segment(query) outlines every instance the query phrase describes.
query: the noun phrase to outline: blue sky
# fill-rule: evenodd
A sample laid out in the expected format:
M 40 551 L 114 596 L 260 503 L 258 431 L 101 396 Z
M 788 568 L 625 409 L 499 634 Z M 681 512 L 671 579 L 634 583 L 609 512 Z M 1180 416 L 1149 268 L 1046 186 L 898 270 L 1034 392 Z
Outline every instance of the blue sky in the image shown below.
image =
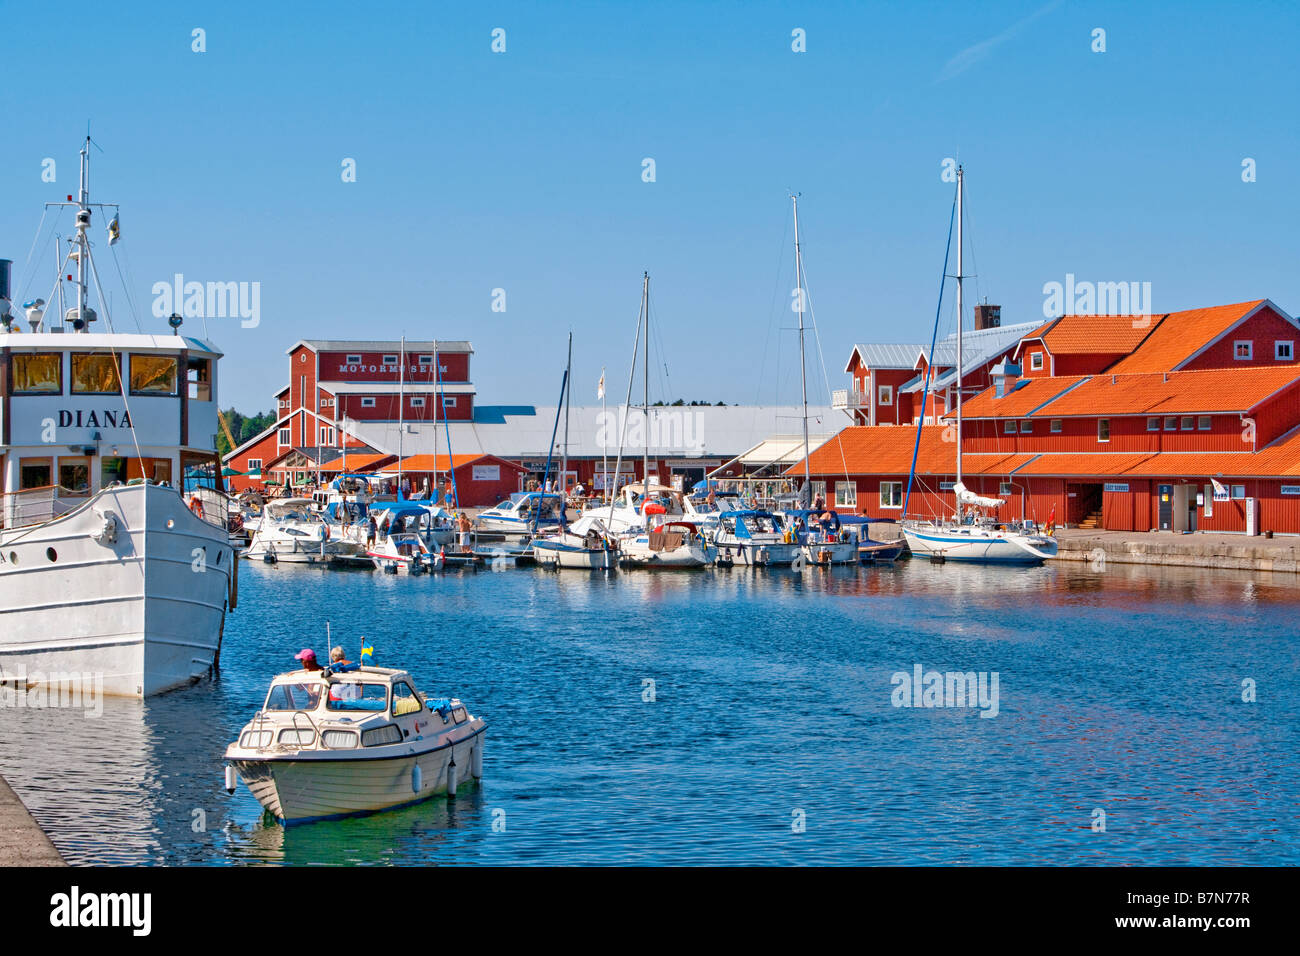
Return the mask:
M 1296 241 L 1300 15 L 1293 3 L 860 3 L 64 4 L 56 24 L 46 4 L 1 2 L 7 130 L 0 156 L 0 256 L 15 259 L 16 299 L 49 295 L 53 252 L 38 246 L 36 274 L 22 272 L 45 202 L 75 191 L 77 150 L 88 119 L 104 153 L 93 153 L 95 198 L 123 203 L 120 255 L 142 323 L 153 330 L 151 285 L 180 271 L 188 280 L 260 282 L 260 326 L 211 318 L 207 331 L 223 350 L 222 404 L 265 410 L 286 375 L 284 350 L 301 337 L 469 338 L 480 403 L 553 403 L 568 330 L 574 331 L 575 402 L 593 402 L 601 366 L 608 366 L 611 398 L 624 391 L 643 269 L 651 272 L 656 341 L 653 398 L 797 402 L 789 191 L 799 191 L 804 258 L 824 359 L 835 388 L 852 342 L 928 339 L 953 192 L 940 176 L 945 157 L 960 157 L 968 172 L 968 290 L 1002 304 L 1005 324 L 1042 318 L 1044 283 L 1065 279 L 1150 282 L 1156 311 L 1270 297 L 1291 314 L 1300 312 Z M 826 398 L 816 346 L 812 347 L 810 398 Z M 102 241 L 101 277 L 121 288 Z M 43 158 L 57 159 L 57 183 L 41 182 Z M 117 329 L 136 328 L 117 292 Z M 206 53 L 191 52 L 193 28 L 206 30 Z M 506 29 L 506 53 L 490 50 L 495 27 Z M 356 183 L 340 179 L 345 157 L 356 159 Z M 793 29 L 806 31 L 806 53 L 791 51 Z M 1242 182 L 1243 159 L 1256 160 L 1256 182 Z M 1094 28 L 1106 30 L 1106 52 L 1092 52 Z M 654 158 L 656 182 L 642 182 L 643 158 Z M 491 311 L 495 288 L 506 290 L 506 312 Z

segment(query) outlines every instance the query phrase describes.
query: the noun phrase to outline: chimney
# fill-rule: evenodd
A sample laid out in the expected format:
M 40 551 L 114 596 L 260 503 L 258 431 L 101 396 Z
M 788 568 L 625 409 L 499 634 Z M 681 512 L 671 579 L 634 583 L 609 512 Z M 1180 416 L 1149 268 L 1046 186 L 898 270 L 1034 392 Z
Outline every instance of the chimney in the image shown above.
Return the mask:
M 1021 371 L 1020 366 L 1005 358 L 1002 362 L 992 368 L 990 373 L 993 381 L 995 398 L 1002 398 L 1016 390 Z
M 974 327 L 976 331 L 980 330 L 1000 327 L 1000 305 L 991 305 L 986 302 L 975 306 L 974 317 Z

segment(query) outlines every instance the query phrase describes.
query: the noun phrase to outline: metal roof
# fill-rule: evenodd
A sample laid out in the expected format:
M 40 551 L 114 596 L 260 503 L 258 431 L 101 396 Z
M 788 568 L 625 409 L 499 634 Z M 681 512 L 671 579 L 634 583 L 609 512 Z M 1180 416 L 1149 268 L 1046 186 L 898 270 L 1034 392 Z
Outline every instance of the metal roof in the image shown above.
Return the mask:
M 919 343 L 913 344 L 855 344 L 854 349 L 862 364 L 868 368 L 885 369 L 909 369 L 915 366 L 917 357 L 925 348 Z M 845 372 L 850 371 L 846 365 Z
M 407 341 L 403 344 L 400 340 L 299 340 L 286 350 L 286 354 L 290 354 L 299 347 L 305 345 L 316 351 L 345 351 L 399 352 L 403 349 L 408 353 L 424 351 L 461 352 L 474 352 L 468 341 L 458 340 Z

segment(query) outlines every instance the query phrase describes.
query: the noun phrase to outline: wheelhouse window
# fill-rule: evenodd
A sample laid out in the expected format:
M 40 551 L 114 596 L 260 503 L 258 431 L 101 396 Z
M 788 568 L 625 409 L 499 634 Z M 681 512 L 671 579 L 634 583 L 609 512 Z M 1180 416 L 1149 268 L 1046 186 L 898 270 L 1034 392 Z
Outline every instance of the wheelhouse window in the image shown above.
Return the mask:
M 1280 361 L 1291 361 L 1294 356 L 1294 342 L 1291 340 L 1279 340 L 1275 342 L 1275 360 Z
M 21 459 L 19 469 L 20 490 L 48 487 L 52 484 L 52 460 L 48 458 L 38 459 Z
M 119 394 L 121 389 L 120 364 L 118 357 L 111 354 L 81 353 L 72 353 L 71 358 L 71 393 L 76 394 Z
M 16 395 L 23 394 L 62 394 L 62 355 L 58 353 L 52 354 L 13 353 L 12 358 L 12 378 L 11 393 Z
M 399 716 L 420 712 L 423 705 L 413 688 L 407 682 L 400 681 L 393 684 L 393 701 L 392 708 L 393 716 Z
M 1249 340 L 1240 340 L 1234 342 L 1234 359 L 1248 361 L 1252 359 L 1253 355 L 1253 341 Z
M 177 357 L 140 354 L 133 354 L 130 358 L 130 395 L 153 396 L 173 396 L 177 395 L 178 361 Z
M 1100 442 L 1108 442 L 1110 439 L 1110 421 L 1108 418 L 1098 419 L 1097 426 L 1097 440 Z
M 89 458 L 59 458 L 59 484 L 62 492 L 72 495 L 86 495 L 90 494 L 89 469 Z
M 201 401 L 213 401 L 212 373 L 212 360 L 204 358 L 190 358 L 187 362 L 187 394 L 190 399 Z M 290 403 L 284 402 L 285 408 Z
M 835 503 L 836 507 L 855 508 L 857 503 L 856 496 L 857 487 L 856 482 L 848 481 L 837 481 L 835 487 Z
M 883 509 L 897 509 L 902 507 L 903 501 L 903 482 L 881 482 L 879 489 L 879 506 Z
M 323 685 L 318 682 L 303 682 L 290 684 L 277 684 L 271 688 L 263 710 L 270 711 L 302 711 L 315 710 L 319 704 L 322 695 Z
M 327 704 L 327 709 L 342 711 L 362 711 L 381 712 L 387 708 L 387 684 L 344 681 L 331 684 Z

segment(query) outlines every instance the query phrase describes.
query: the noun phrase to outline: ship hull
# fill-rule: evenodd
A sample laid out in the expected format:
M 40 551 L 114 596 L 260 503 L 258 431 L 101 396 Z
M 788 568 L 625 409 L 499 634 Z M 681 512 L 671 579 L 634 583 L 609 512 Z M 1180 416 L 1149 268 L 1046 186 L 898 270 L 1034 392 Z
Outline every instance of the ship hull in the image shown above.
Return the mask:
M 0 531 L 0 680 L 32 684 L 54 683 L 78 674 L 114 696 L 143 697 L 185 686 L 211 674 L 218 661 L 221 636 L 231 592 L 232 567 L 235 557 L 225 529 L 196 517 L 175 490 L 150 484 L 106 488 L 66 515 L 43 524 Z M 103 534 L 110 515 L 113 534 Z

